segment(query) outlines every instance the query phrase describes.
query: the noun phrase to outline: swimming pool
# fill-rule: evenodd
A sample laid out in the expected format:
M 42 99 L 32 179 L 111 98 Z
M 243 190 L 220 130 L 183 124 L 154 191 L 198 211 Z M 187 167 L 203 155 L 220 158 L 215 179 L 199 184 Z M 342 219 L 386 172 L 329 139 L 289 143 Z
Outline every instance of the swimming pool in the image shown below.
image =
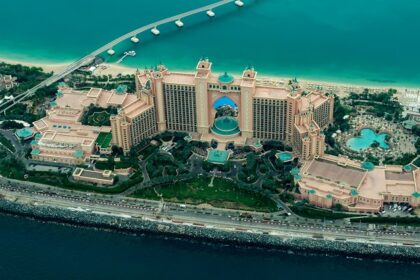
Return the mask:
M 368 149 L 376 140 L 379 144 L 379 147 L 383 149 L 389 149 L 389 145 L 386 143 L 386 139 L 387 133 L 381 133 L 377 134 L 376 132 L 369 128 L 365 128 L 360 131 L 360 136 L 354 137 L 349 139 L 346 144 L 351 150 L 358 151 L 362 151 Z

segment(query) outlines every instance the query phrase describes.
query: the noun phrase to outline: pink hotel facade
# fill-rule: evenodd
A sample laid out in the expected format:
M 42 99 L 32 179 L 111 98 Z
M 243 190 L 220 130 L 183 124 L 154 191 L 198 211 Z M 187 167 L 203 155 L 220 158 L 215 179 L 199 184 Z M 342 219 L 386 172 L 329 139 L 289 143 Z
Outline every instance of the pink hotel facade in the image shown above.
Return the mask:
M 195 73 L 172 73 L 162 65 L 155 69 L 135 73 L 136 93 L 132 94 L 116 90 L 110 91 L 94 88 L 87 91 L 78 91 L 61 85 L 56 99 L 52 104 L 45 117 L 35 122 L 33 129 L 38 133 L 32 143 L 32 159 L 37 160 L 63 163 L 75 165 L 86 163 L 97 150 L 104 154 L 110 151 L 111 144 L 119 146 L 126 151 L 147 137 L 166 130 L 187 132 L 204 141 L 215 139 L 221 142 L 233 141 L 239 144 L 245 144 L 247 139 L 278 140 L 293 146 L 295 153 L 300 156 L 304 164 L 301 169 L 298 183 L 302 198 L 319 207 L 330 208 L 336 204 L 342 204 L 346 210 L 362 212 L 378 212 L 386 202 L 408 203 L 414 207 L 420 206 L 420 169 L 415 168 L 411 171 L 406 171 L 400 166 L 384 166 L 368 171 L 360 167 L 360 163 L 343 158 L 324 155 L 325 140 L 321 130 L 333 121 L 334 98 L 318 91 L 305 92 L 295 84 L 277 84 L 257 80 L 257 73 L 251 68 L 246 69 L 240 78 L 225 74 L 218 76 L 211 72 L 211 62 L 204 59 L 199 61 Z M 215 104 L 223 98 L 227 98 L 238 106 L 232 134 L 224 134 L 214 129 L 216 112 Z M 110 118 L 111 126 L 96 127 L 81 124 L 81 119 L 85 111 L 91 104 L 104 108 L 111 106 L 118 108 L 118 113 Z M 99 172 L 96 176 L 95 182 L 103 183 L 103 177 Z M 82 180 L 83 175 L 80 170 L 74 175 Z
M 300 172 L 301 179 L 298 182 L 300 193 L 300 198 L 308 200 L 312 204 L 324 208 L 330 208 L 337 204 L 341 204 L 346 211 L 376 213 L 383 209 L 384 203 L 405 203 L 415 207 L 420 207 L 420 169 L 412 166 L 406 170 L 401 166 L 377 166 L 371 170 L 367 170 L 361 167 L 361 163 L 342 157 L 327 155 L 304 162 Z
M 195 73 L 179 73 L 171 72 L 162 65 L 154 69 L 136 73 L 136 82 L 138 102 L 119 111 L 118 115 L 112 116 L 111 121 L 113 143 L 127 151 L 143 139 L 156 133 L 168 130 L 173 131 L 181 131 L 195 134 L 200 139 L 206 141 L 213 139 L 220 141 L 233 141 L 245 144 L 246 139 L 254 138 L 263 140 L 268 139 L 283 141 L 294 147 L 294 151 L 305 160 L 324 155 L 325 140 L 321 130 L 333 121 L 333 115 L 334 97 L 318 91 L 305 92 L 296 85 L 282 85 L 265 84 L 257 80 L 257 72 L 251 68 L 246 69 L 240 77 L 234 77 L 226 74 L 218 76 L 213 74 L 211 70 L 212 64 L 208 59 L 203 59 L 198 62 Z M 214 105 L 219 99 L 227 97 L 235 103 L 238 109 L 237 122 L 239 133 L 231 134 L 218 134 L 211 129 L 215 121 L 216 109 Z

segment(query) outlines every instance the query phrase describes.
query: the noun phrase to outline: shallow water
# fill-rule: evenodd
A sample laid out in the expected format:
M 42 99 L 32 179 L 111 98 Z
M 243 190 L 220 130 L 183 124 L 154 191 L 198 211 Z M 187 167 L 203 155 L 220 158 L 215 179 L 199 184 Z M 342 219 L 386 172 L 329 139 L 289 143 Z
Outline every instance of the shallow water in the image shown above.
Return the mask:
M 248 65 L 254 65 L 260 74 L 295 76 L 302 78 L 382 85 L 420 85 L 420 54 L 420 36 L 416 36 L 420 22 L 420 0 L 345 0 L 341 1 L 331 0 L 245 0 L 246 6 L 240 9 L 233 5 L 215 10 L 217 17 L 210 21 L 204 13 L 185 20 L 185 27 L 179 31 L 174 24 L 163 26 L 161 36 L 154 38 L 149 32 L 139 38 L 143 41 L 136 47 L 127 41 L 115 49 L 120 52 L 129 49 L 136 49 L 138 57 L 125 59 L 125 65 L 137 67 L 152 66 L 162 61 L 172 69 L 193 70 L 200 56 L 208 56 L 214 63 L 214 69 L 219 72 L 226 71 L 239 73 Z M 0 57 L 31 60 L 59 62 L 75 60 L 118 36 L 147 23 L 216 1 L 209 0 L 160 0 L 150 1 L 128 0 L 121 2 L 106 0 L 65 0 L 61 1 L 45 0 L 15 0 L 2 2 L 2 14 L 0 28 Z

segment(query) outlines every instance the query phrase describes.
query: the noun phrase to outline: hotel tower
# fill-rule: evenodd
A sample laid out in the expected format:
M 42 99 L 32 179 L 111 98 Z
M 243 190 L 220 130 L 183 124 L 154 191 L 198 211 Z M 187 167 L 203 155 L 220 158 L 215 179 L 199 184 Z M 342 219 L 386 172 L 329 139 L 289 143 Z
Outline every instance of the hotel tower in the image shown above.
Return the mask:
M 279 140 L 293 146 L 295 152 L 305 160 L 324 155 L 324 146 L 325 140 L 321 130 L 330 124 L 333 119 L 334 98 L 319 91 L 304 92 L 294 81 L 287 84 L 257 79 L 257 72 L 251 67 L 246 68 L 241 77 L 235 77 L 226 73 L 219 75 L 212 74 L 212 63 L 207 59 L 201 59 L 197 65 L 195 73 L 188 73 L 170 72 L 165 66 L 161 65 L 155 68 L 136 73 L 136 93 L 139 100 L 121 109 L 117 115 L 111 117 L 113 144 L 120 146 L 126 151 L 143 139 L 156 133 L 166 131 L 179 131 L 191 133 L 197 139 L 208 141 L 214 139 L 220 142 L 226 142 L 233 141 L 238 144 L 244 144 L 253 139 L 268 140 Z M 219 115 L 220 107 L 230 108 L 233 113 L 225 115 Z

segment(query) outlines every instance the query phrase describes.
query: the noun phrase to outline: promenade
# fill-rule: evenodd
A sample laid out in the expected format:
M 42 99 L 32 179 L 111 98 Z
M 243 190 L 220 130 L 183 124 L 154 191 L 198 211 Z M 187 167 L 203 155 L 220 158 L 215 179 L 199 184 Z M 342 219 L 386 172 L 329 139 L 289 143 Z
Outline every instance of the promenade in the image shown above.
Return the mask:
M 30 205 L 34 207 L 48 206 L 76 212 L 138 220 L 144 220 L 171 225 L 180 225 L 219 230 L 230 232 L 244 232 L 256 235 L 268 235 L 283 238 L 313 240 L 320 239 L 341 242 L 350 242 L 360 244 L 373 244 L 389 246 L 408 246 L 420 248 L 420 230 L 394 226 L 385 229 L 366 224 L 352 224 L 344 222 L 323 222 L 284 217 L 281 213 L 275 214 L 253 213 L 241 211 L 167 203 L 129 198 L 117 195 L 111 196 L 73 191 L 27 182 L 21 182 L 0 178 L 0 194 L 2 198 L 18 204 Z

